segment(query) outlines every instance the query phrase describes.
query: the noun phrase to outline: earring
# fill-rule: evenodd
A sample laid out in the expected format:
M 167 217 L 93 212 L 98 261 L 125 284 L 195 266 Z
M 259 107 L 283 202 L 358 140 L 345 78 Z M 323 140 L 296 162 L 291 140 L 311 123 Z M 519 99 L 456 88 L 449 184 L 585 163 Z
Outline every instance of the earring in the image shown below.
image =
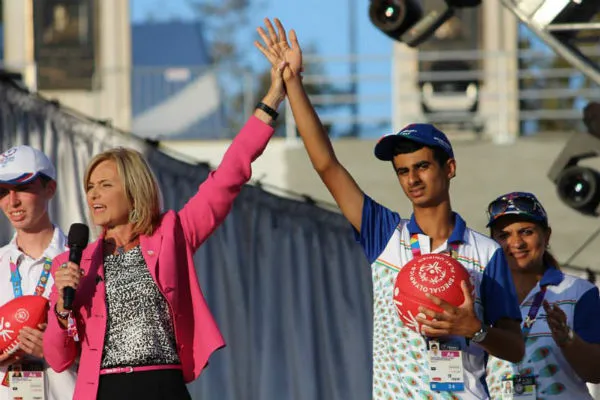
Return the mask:
M 133 224 L 137 223 L 139 220 L 139 214 L 135 208 L 129 212 L 129 222 Z

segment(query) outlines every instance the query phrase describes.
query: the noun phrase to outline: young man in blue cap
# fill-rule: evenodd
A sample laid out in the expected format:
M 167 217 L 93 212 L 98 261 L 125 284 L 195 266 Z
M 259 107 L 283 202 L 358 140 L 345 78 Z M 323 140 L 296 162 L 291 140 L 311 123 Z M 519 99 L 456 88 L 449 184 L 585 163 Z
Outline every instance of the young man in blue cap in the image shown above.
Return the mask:
M 41 295 L 48 298 L 53 281 L 49 273 L 52 259 L 66 250 L 66 239 L 61 230 L 52 224 L 48 211 L 48 206 L 56 191 L 56 176 L 54 167 L 44 153 L 29 146 L 18 146 L 8 150 L 0 155 L 0 207 L 16 232 L 10 243 L 0 248 L 0 306 L 21 295 Z M 37 329 L 25 328 L 19 332 L 20 351 L 12 355 L 0 355 L 0 400 L 11 400 L 17 397 L 30 398 L 20 391 L 30 390 L 36 385 L 43 385 L 45 394 L 42 400 L 62 400 L 71 399 L 74 391 L 75 377 L 74 370 L 57 373 L 48 368 L 43 359 L 43 344 L 42 337 L 45 326 L 41 325 Z M 12 370 L 17 371 L 38 368 L 44 372 L 44 377 L 30 379 L 16 390 L 11 389 L 8 371 Z
M 487 353 L 512 362 L 520 361 L 525 351 L 519 325 L 521 317 L 511 277 L 502 251 L 493 240 L 468 228 L 462 218 L 451 210 L 449 189 L 451 179 L 456 175 L 456 164 L 451 144 L 443 133 L 430 124 L 414 124 L 381 139 L 375 148 L 375 157 L 392 163 L 402 189 L 412 203 L 413 213 L 410 219 L 401 219 L 398 214 L 377 203 L 364 193 L 336 157 L 331 143 L 304 89 L 301 78 L 302 56 L 295 34 L 290 31 L 291 45 L 287 42 L 285 30 L 276 19 L 277 32 L 267 19 L 267 32 L 259 28 L 264 45 L 256 45 L 274 66 L 286 60 L 288 66 L 284 74 L 288 99 L 299 131 L 313 166 L 331 193 L 344 215 L 352 225 L 371 265 L 374 296 L 373 353 L 373 399 L 487 399 L 488 395 L 485 379 Z M 418 319 L 425 326 L 421 335 L 408 328 L 398 317 L 393 299 L 394 283 L 399 270 L 414 257 L 423 254 L 450 251 L 469 272 L 474 286 L 474 298 L 464 284 L 465 302 L 457 308 L 435 298 L 431 299 L 442 307 L 445 312 L 438 313 L 425 309 L 419 310 L 435 320 Z M 431 341 L 443 346 L 453 346 L 461 353 L 450 364 L 444 360 L 435 364 L 429 356 Z M 449 381 L 438 379 L 442 368 Z

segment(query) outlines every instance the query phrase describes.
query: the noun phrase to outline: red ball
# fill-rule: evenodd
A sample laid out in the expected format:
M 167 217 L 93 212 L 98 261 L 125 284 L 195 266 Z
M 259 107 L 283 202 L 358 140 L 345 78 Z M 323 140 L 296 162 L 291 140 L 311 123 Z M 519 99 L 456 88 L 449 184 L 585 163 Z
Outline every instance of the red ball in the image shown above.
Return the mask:
M 41 296 L 27 295 L 15 298 L 7 303 L 0 307 L 0 354 L 13 354 L 19 350 L 19 345 L 18 336 L 21 329 L 25 327 L 38 328 L 38 325 L 47 321 L 48 300 Z
M 419 333 L 421 332 L 421 324 L 416 320 L 416 316 L 427 317 L 418 311 L 420 305 L 437 312 L 443 312 L 443 310 L 428 299 L 426 295 L 431 294 L 455 306 L 460 306 L 465 301 L 461 285 L 463 280 L 471 287 L 469 272 L 455 259 L 445 253 L 430 253 L 413 259 L 403 267 L 397 275 L 394 287 L 394 301 L 399 317 L 407 327 Z

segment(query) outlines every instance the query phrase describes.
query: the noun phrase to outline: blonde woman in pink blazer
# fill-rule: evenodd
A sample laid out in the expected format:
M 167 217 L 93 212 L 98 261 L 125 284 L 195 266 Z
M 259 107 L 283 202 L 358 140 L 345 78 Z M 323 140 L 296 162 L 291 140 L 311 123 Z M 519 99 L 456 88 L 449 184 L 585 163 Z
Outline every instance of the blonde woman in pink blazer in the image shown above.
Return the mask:
M 273 133 L 272 123 L 277 116 L 276 110 L 285 97 L 281 74 L 284 64 L 271 72 L 271 87 L 252 116 L 229 147 L 220 165 L 200 186 L 198 191 L 179 212 L 160 213 L 158 184 L 141 154 L 133 150 L 118 148 L 96 155 L 88 165 L 83 182 L 86 191 L 89 210 L 94 223 L 102 228 L 102 235 L 84 250 L 80 266 L 68 261 L 68 252 L 54 259 L 52 271 L 55 282 L 50 298 L 52 308 L 44 338 L 45 358 L 55 371 L 64 371 L 78 359 L 79 369 L 74 398 L 84 400 L 97 399 L 190 399 L 185 383 L 195 380 L 207 364 L 210 355 L 224 345 L 224 340 L 207 306 L 199 285 L 192 257 L 199 247 L 226 217 L 242 187 L 251 178 L 251 164 L 263 151 Z M 63 290 L 67 285 L 76 289 L 76 295 L 71 312 L 64 309 Z

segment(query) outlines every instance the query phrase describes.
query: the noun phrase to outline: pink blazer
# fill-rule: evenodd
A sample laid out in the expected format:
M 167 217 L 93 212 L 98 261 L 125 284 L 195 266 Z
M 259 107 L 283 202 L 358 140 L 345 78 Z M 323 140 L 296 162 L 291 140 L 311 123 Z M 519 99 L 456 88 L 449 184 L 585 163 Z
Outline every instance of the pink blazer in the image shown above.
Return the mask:
M 242 187 L 251 178 L 251 164 L 263 151 L 273 133 L 273 128 L 252 116 L 231 144 L 220 165 L 200 186 L 198 191 L 179 212 L 169 211 L 162 215 L 159 225 L 152 236 L 141 236 L 140 243 L 144 258 L 151 274 L 168 303 L 172 314 L 178 351 L 186 383 L 195 380 L 207 364 L 210 355 L 225 344 L 222 336 L 208 308 L 200 288 L 193 261 L 193 255 L 199 247 L 226 217 Z M 107 317 L 103 271 L 102 237 L 84 249 L 80 267 L 84 272 L 73 306 L 80 338 L 78 344 L 69 338 L 52 311 L 49 313 L 48 324 L 44 337 L 44 351 L 47 362 L 57 372 L 64 371 L 80 356 L 74 399 L 93 399 L 97 396 Z M 54 258 L 52 270 L 53 276 L 59 266 L 68 261 L 68 251 Z M 53 286 L 50 298 L 52 310 L 58 298 L 57 289 Z

